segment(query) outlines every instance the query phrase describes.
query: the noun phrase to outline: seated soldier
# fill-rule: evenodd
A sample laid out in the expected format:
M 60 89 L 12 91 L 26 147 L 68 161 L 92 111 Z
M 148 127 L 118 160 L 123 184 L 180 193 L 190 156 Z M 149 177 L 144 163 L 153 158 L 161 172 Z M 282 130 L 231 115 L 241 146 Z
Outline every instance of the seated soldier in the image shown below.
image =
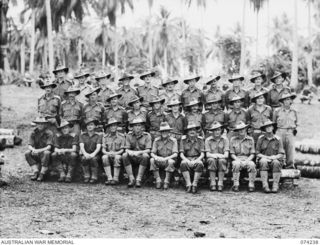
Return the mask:
M 125 152 L 122 156 L 123 163 L 126 171 L 129 177 L 129 181 L 128 186 L 129 188 L 135 185 L 139 188 L 141 187 L 141 183 L 144 173 L 148 166 L 150 157 L 149 155 L 152 145 L 151 135 L 143 130 L 145 122 L 142 118 L 137 118 L 130 122 L 130 126 L 132 127 L 132 131 L 128 133 L 126 137 L 125 148 Z M 135 182 L 135 178 L 133 174 L 132 165 L 138 165 L 139 167 L 138 174 Z
M 52 159 L 53 163 L 57 163 L 60 175 L 58 182 L 64 182 L 70 183 L 72 179 L 73 174 L 77 159 L 78 155 L 77 151 L 77 147 L 79 143 L 79 138 L 77 134 L 71 132 L 72 125 L 67 121 L 63 120 L 58 128 L 61 132 L 56 134 L 54 146 L 55 145 L 54 153 L 52 155 Z
M 243 122 L 240 122 L 235 126 L 234 131 L 238 132 L 237 136 L 231 138 L 230 143 L 230 152 L 232 161 L 233 181 L 233 190 L 238 193 L 239 189 L 239 185 L 240 171 L 243 169 L 247 169 L 249 176 L 249 192 L 254 192 L 254 185 L 256 174 L 256 167 L 253 161 L 255 154 L 254 142 L 253 138 L 247 135 L 247 131 L 248 125 Z
M 277 194 L 279 187 L 279 183 L 281 175 L 281 169 L 283 164 L 284 156 L 284 151 L 282 142 L 279 136 L 274 135 L 275 123 L 270 120 L 264 123 L 261 127 L 261 130 L 265 131 L 265 135 L 260 136 L 257 143 L 256 147 L 257 157 L 259 163 L 260 169 L 260 174 L 262 181 L 263 187 L 265 194 L 270 192 L 268 181 L 268 171 L 272 169 L 273 179 L 273 183 L 272 192 Z
M 125 138 L 124 134 L 117 131 L 117 129 L 121 123 L 114 118 L 110 118 L 106 127 L 108 128 L 106 133 L 103 138 L 102 147 L 102 151 L 103 155 L 102 158 L 104 169 L 106 173 L 107 177 L 107 181 L 104 183 L 107 185 L 112 184 L 110 185 L 115 185 L 119 183 L 120 166 L 121 160 L 121 156 L 124 150 Z M 114 167 L 114 175 L 112 178 L 111 165 Z
M 33 173 L 31 180 L 43 181 L 45 175 L 48 170 L 48 168 L 50 161 L 51 150 L 52 150 L 54 134 L 51 130 L 47 129 L 48 121 L 42 117 L 38 117 L 32 122 L 36 124 L 36 128 L 32 132 L 30 136 L 28 149 L 25 154 L 26 160 L 32 169 Z M 40 170 L 40 174 L 39 173 Z
M 186 127 L 187 132 L 187 136 L 183 136 L 181 140 L 180 147 L 180 155 L 182 160 L 181 162 L 180 169 L 186 183 L 186 191 L 189 193 L 197 193 L 198 186 L 198 182 L 202 174 L 204 167 L 203 161 L 204 155 L 204 142 L 203 138 L 197 135 L 197 132 L 200 128 L 200 126 L 192 122 Z M 190 172 L 192 169 L 194 172 L 194 179 L 192 185 L 191 183 Z
M 87 131 L 81 134 L 79 142 L 80 148 L 80 155 L 82 167 L 84 175 L 84 184 L 89 182 L 93 184 L 97 182 L 98 178 L 98 169 L 99 153 L 101 148 L 102 140 L 102 135 L 95 132 L 96 126 L 99 122 L 96 119 L 90 118 L 85 121 L 86 129 Z
M 151 164 L 150 170 L 153 171 L 156 182 L 156 188 L 160 190 L 162 183 L 159 172 L 159 168 L 165 169 L 166 174 L 163 187 L 166 191 L 169 187 L 171 176 L 175 169 L 176 160 L 178 155 L 178 147 L 177 140 L 174 138 L 169 136 L 169 134 L 172 129 L 167 122 L 162 122 L 160 125 L 159 133 L 162 135 L 154 140 L 152 149 L 151 153 L 150 166 Z
M 229 154 L 229 143 L 228 139 L 222 136 L 223 125 L 216 121 L 212 123 L 211 128 L 207 128 L 207 130 L 212 132 L 212 135 L 208 137 L 205 141 L 205 146 L 208 168 L 210 176 L 210 191 L 216 191 L 216 174 L 218 171 L 218 191 L 223 191 L 223 183 L 225 172 L 227 172 L 227 161 Z

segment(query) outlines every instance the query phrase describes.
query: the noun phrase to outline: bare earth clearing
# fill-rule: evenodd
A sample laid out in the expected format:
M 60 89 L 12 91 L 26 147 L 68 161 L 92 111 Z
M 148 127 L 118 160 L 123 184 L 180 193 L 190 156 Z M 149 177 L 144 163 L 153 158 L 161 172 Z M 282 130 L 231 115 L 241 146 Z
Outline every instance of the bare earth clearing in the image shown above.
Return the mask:
M 113 187 L 106 187 L 102 183 L 93 186 L 79 183 L 65 184 L 50 182 L 39 183 L 31 182 L 28 177 L 30 171 L 23 154 L 26 149 L 30 129 L 29 125 L 35 114 L 37 98 L 44 92 L 34 88 L 19 88 L 12 86 L 0 87 L 1 113 L 1 127 L 16 127 L 21 130 L 24 145 L 10 149 L 6 149 L 4 153 L 9 159 L 9 164 L 4 165 L 3 172 L 4 178 L 9 182 L 9 186 L 0 189 L 0 238 L 62 238 L 66 237 L 77 238 L 150 238 L 193 238 L 196 231 L 207 233 L 205 237 L 216 238 L 222 237 L 231 238 L 316 238 L 320 239 L 320 180 L 307 179 L 303 178 L 299 180 L 299 186 L 295 188 L 289 185 L 282 186 L 281 191 L 278 195 L 261 193 L 261 189 L 250 195 L 244 187 L 237 195 L 229 190 L 222 193 L 211 193 L 206 189 L 201 188 L 201 193 L 196 195 L 186 194 L 183 189 L 171 189 L 165 192 L 156 190 L 152 187 L 145 187 L 141 189 L 129 189 L 124 185 Z M 314 100 L 312 106 L 295 104 L 299 114 L 300 125 L 297 139 L 310 138 L 319 133 L 320 104 Z M 40 234 L 40 230 L 54 231 L 53 235 Z

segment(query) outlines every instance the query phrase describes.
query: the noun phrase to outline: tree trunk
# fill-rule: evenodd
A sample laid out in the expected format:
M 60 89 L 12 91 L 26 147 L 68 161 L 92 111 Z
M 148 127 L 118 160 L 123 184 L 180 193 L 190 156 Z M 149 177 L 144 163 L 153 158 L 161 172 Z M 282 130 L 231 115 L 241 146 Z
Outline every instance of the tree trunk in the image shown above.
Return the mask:
M 180 67 L 180 72 L 184 78 L 185 74 L 186 76 L 186 61 L 185 63 L 186 55 L 186 31 L 185 14 L 185 4 L 183 0 L 180 1 L 181 5 L 180 8 L 181 8 L 182 32 L 182 39 L 183 44 L 182 51 L 182 57 Z
M 44 70 L 47 70 L 48 66 L 48 55 L 47 42 L 46 38 L 45 38 L 43 50 L 43 54 L 42 58 L 43 56 L 43 62 L 42 60 L 43 64 L 42 65 Z
M 49 69 L 50 73 L 53 71 L 54 67 L 54 53 L 53 46 L 52 29 L 52 24 L 51 11 L 50 0 L 45 0 L 46 7 L 47 25 L 48 44 L 49 58 Z
M 30 44 L 31 48 L 30 53 L 29 73 L 32 74 L 33 74 L 34 69 L 34 65 L 35 47 L 35 9 L 32 9 L 31 22 L 31 39 Z
M 106 50 L 104 46 L 102 49 L 102 66 L 103 70 L 105 68 L 106 54 Z
M 153 5 L 149 4 L 149 18 L 148 33 L 149 49 L 149 68 L 151 69 L 153 66 L 153 52 L 152 41 L 151 24 L 151 20 L 152 16 L 151 14 L 152 6 Z
M 312 77 L 313 72 L 312 61 L 313 60 L 312 55 L 312 38 L 311 21 L 311 0 L 308 0 L 308 40 L 309 38 L 308 46 L 307 63 L 307 68 L 308 74 L 307 72 L 308 80 L 308 84 L 311 85 L 313 84 Z
M 164 70 L 165 72 L 164 77 L 167 77 L 168 73 L 168 62 L 167 51 L 167 47 L 165 47 L 164 52 Z
M 296 88 L 298 83 L 298 44 L 297 21 L 298 17 L 297 8 L 297 0 L 294 0 L 294 16 L 293 35 L 293 47 L 292 58 L 291 77 L 291 86 L 294 88 Z
M 119 63 L 118 58 L 118 36 L 116 23 L 114 27 L 115 29 L 115 45 L 114 50 L 115 54 L 114 58 L 115 57 L 114 63 L 115 67 L 115 81 L 119 80 L 118 79 L 118 61 Z
M 270 10 L 269 1 L 271 0 L 267 0 L 267 54 L 269 58 L 270 56 Z
M 245 61 L 246 50 L 245 39 L 245 30 L 246 24 L 245 26 L 246 4 L 246 0 L 243 0 L 242 24 L 241 42 L 241 49 L 240 66 L 240 74 L 242 74 L 244 73 Z
M 20 63 L 21 61 L 20 66 L 21 70 L 20 71 L 22 76 L 24 75 L 25 71 L 25 38 L 26 37 L 22 36 L 22 40 L 20 46 Z
M 81 38 L 79 38 L 78 41 L 78 68 L 80 69 L 82 62 L 82 45 L 83 43 Z
M 257 11 L 256 14 L 256 42 L 255 61 L 256 62 L 258 61 L 258 57 L 259 43 L 259 11 Z

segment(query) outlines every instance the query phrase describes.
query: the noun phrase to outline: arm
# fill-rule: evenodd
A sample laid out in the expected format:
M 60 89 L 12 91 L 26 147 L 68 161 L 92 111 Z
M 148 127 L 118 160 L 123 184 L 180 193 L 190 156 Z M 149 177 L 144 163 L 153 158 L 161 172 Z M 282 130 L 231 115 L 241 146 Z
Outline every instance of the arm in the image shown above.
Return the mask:
M 95 157 L 100 151 L 101 149 L 101 144 L 98 143 L 94 152 L 90 154 L 91 157 Z

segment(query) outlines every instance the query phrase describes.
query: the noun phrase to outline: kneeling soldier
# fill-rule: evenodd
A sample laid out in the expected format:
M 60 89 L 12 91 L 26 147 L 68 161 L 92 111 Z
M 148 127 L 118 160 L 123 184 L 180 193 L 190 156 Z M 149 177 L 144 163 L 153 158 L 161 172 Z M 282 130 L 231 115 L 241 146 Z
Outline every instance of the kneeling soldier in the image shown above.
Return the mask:
M 201 127 L 195 124 L 196 123 L 190 122 L 186 129 L 187 131 L 187 136 L 183 136 L 181 140 L 180 147 L 180 153 L 182 161 L 180 167 L 181 171 L 186 183 L 186 190 L 189 194 L 190 192 L 197 193 L 198 182 L 203 172 L 204 166 L 202 159 L 204 158 L 204 142 L 203 138 L 197 135 L 197 132 Z M 191 185 L 190 170 L 194 170 L 194 179 Z
M 169 187 L 171 176 L 175 169 L 175 165 L 178 154 L 178 147 L 177 140 L 174 138 L 169 136 L 170 131 L 172 129 L 167 122 L 160 123 L 160 128 L 159 133 L 160 131 L 161 136 L 155 139 L 152 149 L 150 162 L 151 166 L 150 168 L 153 172 L 156 180 L 156 188 L 160 190 L 162 182 L 159 172 L 159 168 L 164 168 L 166 173 L 163 187 L 166 191 Z
M 58 167 L 60 174 L 60 178 L 59 176 L 58 182 L 62 182 L 64 181 L 70 183 L 72 179 L 73 173 L 78 155 L 77 152 L 77 147 L 79 143 L 79 139 L 78 135 L 74 133 L 70 133 L 72 126 L 69 122 L 64 120 L 61 123 L 59 128 L 61 132 L 56 135 L 55 140 L 55 149 L 52 155 L 52 160 L 54 163 L 58 163 Z M 67 169 L 67 174 L 66 172 Z
M 227 161 L 229 153 L 229 143 L 228 139 L 222 136 L 222 130 L 223 126 L 218 122 L 216 121 L 212 123 L 211 127 L 206 129 L 207 130 L 212 132 L 212 136 L 209 136 L 205 141 L 205 147 L 207 159 L 208 168 L 210 175 L 210 191 L 216 191 L 216 174 L 218 171 L 218 191 L 223 191 L 223 182 L 225 173 L 227 170 Z
M 239 191 L 239 184 L 240 170 L 247 169 L 249 176 L 249 192 L 254 192 L 254 183 L 256 175 L 256 167 L 253 161 L 255 154 L 255 147 L 253 138 L 247 135 L 247 131 L 248 125 L 242 122 L 240 122 L 235 126 L 234 131 L 238 132 L 237 136 L 231 138 L 230 143 L 230 152 L 232 160 L 233 182 L 234 180 L 233 187 L 233 191 Z
M 98 162 L 99 158 L 98 153 L 100 152 L 102 141 L 102 135 L 95 132 L 96 125 L 99 123 L 97 120 L 88 118 L 85 122 L 87 132 L 82 133 L 79 140 L 80 146 L 81 162 L 84 174 L 84 182 L 87 183 L 90 181 L 90 183 L 96 183 L 98 179 Z
M 132 131 L 127 134 L 126 138 L 125 147 L 126 151 L 122 157 L 124 166 L 126 171 L 129 176 L 129 180 L 128 187 L 133 187 L 135 183 L 135 179 L 133 174 L 132 165 L 135 164 L 139 166 L 138 174 L 136 180 L 136 187 L 141 187 L 141 181 L 143 177 L 145 171 L 148 165 L 150 157 L 149 155 L 152 145 L 151 135 L 148 133 L 143 131 L 144 126 L 145 122 L 142 118 L 137 118 L 130 122 L 130 126 L 132 127 Z
M 261 125 L 261 130 L 266 131 L 265 135 L 260 136 L 257 143 L 256 147 L 257 157 L 259 162 L 260 168 L 260 173 L 262 181 L 263 187 L 265 194 L 270 192 L 268 181 L 268 170 L 272 170 L 273 176 L 273 183 L 272 192 L 277 194 L 279 187 L 279 183 L 281 175 L 281 169 L 283 164 L 284 156 L 284 151 L 282 142 L 280 136 L 274 135 L 273 130 L 274 132 L 275 123 L 270 120 Z
M 104 135 L 102 145 L 102 151 L 103 155 L 102 158 L 104 169 L 106 173 L 107 177 L 107 181 L 104 183 L 107 185 L 112 184 L 110 185 L 115 185 L 119 183 L 119 176 L 120 170 L 121 156 L 123 152 L 125 141 L 125 136 L 121 133 L 117 132 L 117 128 L 122 124 L 114 118 L 110 118 L 107 125 L 108 129 L 106 134 Z M 111 166 L 112 164 L 114 168 L 114 177 L 112 177 Z
M 26 160 L 31 167 L 33 171 L 33 176 L 32 174 L 31 180 L 43 181 L 45 175 L 48 169 L 51 153 L 53 142 L 54 133 L 51 130 L 47 129 L 48 122 L 45 118 L 39 117 L 32 122 L 37 125 L 35 130 L 31 134 L 30 136 L 28 150 L 25 154 Z M 39 175 L 39 173 L 41 167 L 41 171 Z

